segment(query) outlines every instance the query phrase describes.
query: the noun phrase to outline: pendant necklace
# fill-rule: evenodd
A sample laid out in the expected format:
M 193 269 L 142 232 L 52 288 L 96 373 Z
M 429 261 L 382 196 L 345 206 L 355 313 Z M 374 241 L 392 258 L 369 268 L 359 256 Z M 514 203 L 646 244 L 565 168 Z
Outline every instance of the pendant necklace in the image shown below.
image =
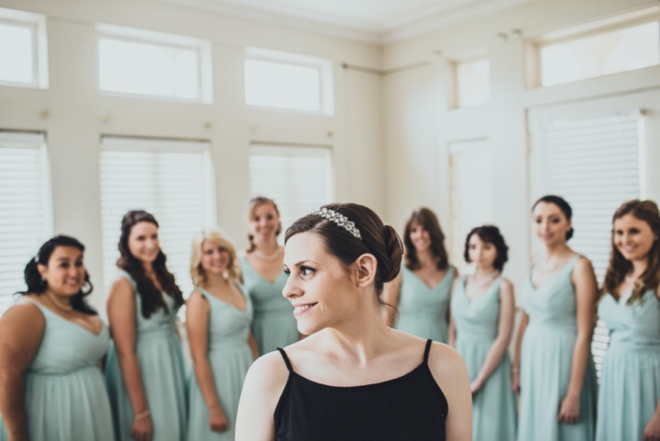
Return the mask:
M 57 307 L 62 310 L 70 312 L 71 311 L 73 311 L 73 307 L 71 305 L 67 305 L 63 303 L 58 300 L 48 291 L 45 291 L 46 295 L 55 305 Z

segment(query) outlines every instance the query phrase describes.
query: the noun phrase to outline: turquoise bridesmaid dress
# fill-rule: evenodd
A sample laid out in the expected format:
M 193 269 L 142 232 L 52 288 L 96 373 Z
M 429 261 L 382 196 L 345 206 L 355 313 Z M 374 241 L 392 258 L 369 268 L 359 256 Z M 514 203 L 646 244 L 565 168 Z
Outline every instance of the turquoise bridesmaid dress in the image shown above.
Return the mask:
M 580 398 L 580 416 L 577 424 L 566 424 L 558 422 L 558 416 L 561 403 L 568 391 L 572 369 L 574 347 L 577 336 L 576 293 L 571 281 L 572 270 L 581 256 L 576 255 L 561 269 L 538 287 L 534 287 L 531 281 L 532 270 L 528 273 L 522 288 L 521 295 L 522 305 L 529 317 L 529 323 L 525 331 L 522 344 L 520 374 L 521 385 L 518 441 L 594 441 L 595 429 L 597 389 L 595 367 L 590 355 Z
M 240 261 L 243 279 L 243 285 L 251 300 L 254 308 L 254 314 L 252 326 L 252 332 L 256 340 L 260 355 L 274 351 L 279 347 L 285 347 L 300 340 L 296 321 L 293 315 L 293 305 L 281 294 L 288 278 L 283 270 L 273 284 L 262 277 L 249 263 L 242 255 Z
M 603 297 L 598 306 L 599 318 L 604 321 L 610 332 L 610 344 L 605 356 L 598 398 L 598 419 L 596 433 L 596 441 L 642 440 L 644 430 L 648 422 L 656 411 L 660 397 L 660 300 L 654 291 L 648 291 L 642 295 L 642 304 L 635 300 L 632 304 L 626 305 L 627 296 L 623 296 L 618 302 L 614 297 L 608 294 Z
M 119 276 L 128 279 L 136 293 L 136 337 L 135 350 L 141 374 L 142 381 L 153 429 L 151 441 L 180 441 L 185 439 L 187 426 L 187 398 L 185 384 L 185 369 L 181 345 L 175 329 L 175 317 L 177 312 L 173 297 L 162 293 L 170 311 L 166 313 L 163 307 L 152 313 L 148 319 L 141 314 L 141 299 L 137 292 L 137 285 L 128 273 L 121 271 Z M 117 441 L 132 441 L 131 430 L 134 419 L 133 411 L 124 385 L 117 353 L 113 341 L 110 346 L 106 366 L 106 381 L 112 407 Z
M 212 370 L 215 389 L 229 426 L 228 431 L 220 433 L 211 432 L 207 409 L 195 377 L 194 368 L 190 373 L 190 387 L 189 398 L 190 408 L 187 441 L 234 441 L 236 418 L 239 400 L 245 376 L 253 360 L 253 355 L 248 344 L 248 340 L 253 311 L 251 300 L 246 296 L 246 310 L 241 310 L 215 297 L 206 290 L 197 288 L 208 302 L 210 307 L 208 334 L 208 350 L 207 355 Z
M 483 293 L 471 300 L 468 299 L 465 289 L 465 277 L 462 276 L 451 299 L 451 309 L 457 334 L 456 349 L 463 358 L 466 364 L 470 381 L 477 377 L 498 334 L 500 313 L 500 287 L 503 279 L 499 278 Z M 516 397 L 511 388 L 511 361 L 507 351 L 496 369 L 490 375 L 483 386 L 473 396 L 473 441 L 514 441 L 516 433 Z
M 397 329 L 424 339 L 431 339 L 439 342 L 446 343 L 448 339 L 448 310 L 451 291 L 454 279 L 454 266 L 449 265 L 442 280 L 433 288 L 429 288 L 423 281 L 404 265 L 402 265 L 402 280 L 399 299 L 399 318 L 395 329 Z
M 74 440 L 97 441 L 114 441 L 114 435 L 110 405 L 99 362 L 106 353 L 109 342 L 109 332 L 104 323 L 98 335 L 83 327 L 62 317 L 29 298 L 23 300 L 35 304 L 41 311 L 45 320 L 45 327 L 40 345 L 34 358 L 23 376 L 25 388 L 25 401 L 28 434 L 30 441 L 70 441 Z M 0 417 L 0 440 L 4 441 L 9 437 Z

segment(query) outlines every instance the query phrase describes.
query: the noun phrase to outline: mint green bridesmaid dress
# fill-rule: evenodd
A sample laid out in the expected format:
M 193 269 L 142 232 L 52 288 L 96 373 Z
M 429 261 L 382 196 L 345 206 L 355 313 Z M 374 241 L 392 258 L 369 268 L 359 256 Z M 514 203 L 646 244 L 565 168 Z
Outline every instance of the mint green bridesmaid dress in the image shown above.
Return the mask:
M 136 309 L 136 334 L 135 351 L 138 361 L 144 391 L 152 423 L 152 441 L 181 441 L 185 439 L 187 426 L 187 397 L 185 383 L 185 370 L 181 344 L 175 330 L 175 319 L 177 311 L 173 297 L 162 293 L 170 312 L 161 308 L 151 314 L 148 319 L 141 314 L 141 299 L 137 292 L 137 285 L 128 273 L 121 271 L 119 276 L 126 278 L 131 284 L 135 292 Z M 112 341 L 106 363 L 106 381 L 112 407 L 117 441 L 132 441 L 131 432 L 134 416 L 127 392 L 124 385 L 117 353 Z
M 30 441 L 70 441 L 74 440 L 97 441 L 114 441 L 114 435 L 110 405 L 107 392 L 99 364 L 107 350 L 109 342 L 109 332 L 104 323 L 98 335 L 83 327 L 62 317 L 28 297 L 18 301 L 27 301 L 36 305 L 44 316 L 45 326 L 41 342 L 35 357 L 23 375 L 25 390 L 25 401 L 28 434 Z M 4 424 L 0 417 L 0 440 L 5 441 L 8 437 Z
M 206 290 L 197 288 L 208 302 L 210 307 L 210 311 L 208 331 L 208 348 L 207 355 L 212 371 L 215 390 L 228 423 L 229 430 L 221 433 L 211 432 L 207 408 L 195 377 L 194 368 L 190 373 L 190 383 L 189 400 L 190 406 L 187 441 L 234 441 L 236 418 L 241 391 L 246 374 L 253 361 L 253 355 L 248 344 L 248 340 L 253 312 L 251 300 L 246 296 L 246 310 L 241 310 L 215 297 Z
M 288 278 L 282 270 L 273 284 L 266 280 L 251 266 L 244 256 L 240 256 L 240 261 L 243 279 L 243 285 L 253 303 L 254 313 L 252 328 L 252 332 L 256 340 L 260 355 L 274 351 L 279 347 L 285 347 L 299 340 L 299 334 L 296 321 L 293 315 L 293 305 L 281 294 Z
M 627 295 L 618 300 L 608 294 L 603 297 L 598 306 L 598 317 L 604 321 L 610 332 L 610 344 L 605 356 L 599 392 L 596 437 L 597 441 L 642 440 L 646 425 L 656 411 L 660 397 L 660 300 L 654 291 L 649 290 L 643 294 L 641 305 L 636 299 L 631 305 L 626 305 Z
M 594 441 L 595 431 L 597 388 L 595 370 L 592 357 L 588 356 L 588 363 L 580 398 L 580 414 L 578 424 L 565 424 L 557 421 L 561 402 L 567 394 L 572 370 L 573 355 L 577 334 L 576 301 L 576 292 L 570 278 L 574 267 L 581 256 L 576 255 L 561 269 L 538 287 L 534 287 L 531 281 L 532 270 L 528 272 L 521 291 L 522 305 L 529 317 L 529 323 L 524 334 L 521 352 L 520 381 L 520 407 L 518 433 L 518 441 Z
M 454 266 L 449 265 L 442 280 L 433 288 L 429 288 L 423 281 L 404 265 L 402 265 L 402 279 L 398 304 L 399 316 L 396 326 L 397 329 L 424 339 L 431 339 L 438 342 L 447 343 L 448 337 L 448 311 L 451 291 L 454 279 Z
M 451 309 L 456 329 L 456 349 L 463 358 L 466 364 L 470 381 L 474 380 L 481 370 L 488 354 L 498 335 L 500 312 L 500 287 L 503 279 L 499 278 L 484 292 L 471 300 L 467 296 L 465 289 L 466 276 L 462 276 L 451 299 Z M 473 410 L 472 427 L 473 441 L 514 441 L 516 434 L 516 399 L 511 387 L 511 361 L 507 351 L 496 369 L 490 375 L 483 386 L 473 396 Z

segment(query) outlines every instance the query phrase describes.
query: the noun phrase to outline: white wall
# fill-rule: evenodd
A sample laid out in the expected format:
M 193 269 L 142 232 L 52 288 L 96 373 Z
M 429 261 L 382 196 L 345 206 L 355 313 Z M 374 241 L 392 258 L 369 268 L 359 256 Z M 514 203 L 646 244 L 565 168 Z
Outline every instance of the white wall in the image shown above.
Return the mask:
M 384 82 L 386 172 L 387 180 L 386 219 L 401 231 L 405 217 L 413 208 L 423 204 L 436 210 L 444 228 L 450 225 L 448 145 L 451 141 L 488 138 L 493 152 L 493 223 L 500 227 L 510 248 L 509 259 L 505 273 L 519 287 L 530 261 L 532 248 L 529 185 L 538 177 L 528 175 L 528 157 L 527 115 L 532 109 L 566 104 L 576 100 L 597 102 L 605 96 L 620 100 L 608 106 L 629 106 L 635 104 L 651 110 L 651 119 L 647 129 L 647 170 L 658 170 L 660 166 L 660 125 L 657 117 L 658 105 L 653 105 L 654 90 L 660 88 L 660 66 L 542 89 L 525 89 L 525 42 L 527 38 L 644 6 L 658 4 L 647 0 L 570 1 L 539 0 L 385 46 L 383 56 L 383 68 L 392 69 L 428 62 L 426 66 L 407 69 L 387 75 Z M 491 80 L 491 100 L 487 105 L 471 108 L 449 110 L 450 69 L 448 61 L 473 57 L 476 53 L 490 58 Z M 645 196 L 660 201 L 660 180 L 656 173 L 648 173 Z M 522 35 L 512 32 L 513 28 L 521 30 Z M 497 37 L 498 32 L 506 34 L 506 38 Z
M 87 245 L 86 264 L 97 289 L 91 300 L 98 308 L 103 306 L 99 185 L 99 136 L 106 134 L 202 139 L 210 140 L 217 179 L 218 222 L 241 247 L 246 242 L 245 207 L 249 193 L 248 156 L 250 142 L 290 143 L 333 146 L 337 200 L 362 202 L 381 212 L 384 208 L 382 185 L 384 169 L 379 158 L 382 143 L 381 100 L 381 77 L 341 69 L 342 61 L 379 69 L 381 49 L 374 45 L 360 43 L 153 2 L 127 0 L 47 2 L 32 0 L 1 0 L 0 6 L 47 15 L 50 86 L 47 90 L 0 87 L 0 129 L 46 131 L 51 164 L 55 232 L 75 236 Z M 128 26 L 207 39 L 212 41 L 214 105 L 190 104 L 135 98 L 116 97 L 98 94 L 96 74 L 97 51 L 95 26 L 97 22 Z M 243 59 L 246 45 L 328 58 L 334 62 L 335 113 L 333 117 L 255 109 L 245 106 L 243 94 Z

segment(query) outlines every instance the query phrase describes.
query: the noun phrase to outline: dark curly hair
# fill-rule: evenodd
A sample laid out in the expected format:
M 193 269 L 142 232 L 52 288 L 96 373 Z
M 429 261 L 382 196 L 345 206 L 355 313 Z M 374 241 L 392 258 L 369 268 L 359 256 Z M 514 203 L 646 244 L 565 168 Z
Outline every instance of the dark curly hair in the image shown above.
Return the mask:
M 542 202 L 547 203 L 551 203 L 557 206 L 563 213 L 568 221 L 571 221 L 572 217 L 572 209 L 566 200 L 559 196 L 553 195 L 546 195 L 537 200 L 532 207 L 532 212 L 538 204 Z M 574 234 L 574 228 L 570 227 L 572 228 L 567 232 L 565 237 L 566 241 L 570 240 Z
M 120 253 L 120 257 L 117 262 L 117 266 L 131 275 L 137 286 L 137 293 L 141 299 L 143 317 L 147 318 L 159 308 L 164 308 L 167 313 L 169 309 L 160 291 L 146 274 L 141 261 L 132 255 L 129 249 L 128 242 L 131 230 L 137 223 L 146 222 L 159 226 L 154 216 L 144 210 L 128 211 L 123 217 L 121 227 L 121 234 L 118 246 Z M 173 274 L 169 272 L 166 266 L 166 257 L 161 249 L 152 265 L 156 276 L 164 292 L 173 298 L 178 309 L 184 303 L 182 292 L 177 285 Z
M 496 269 L 501 272 L 505 264 L 508 260 L 508 248 L 502 235 L 497 227 L 492 225 L 486 225 L 474 228 L 473 228 L 467 236 L 465 241 L 464 258 L 467 263 L 471 262 L 469 255 L 469 243 L 472 235 L 476 235 L 484 242 L 489 243 L 496 247 L 497 256 L 493 264 Z
M 421 268 L 415 247 L 410 238 L 410 234 L 413 224 L 417 224 L 423 227 L 429 234 L 431 242 L 430 250 L 433 255 L 437 260 L 436 268 L 440 271 L 447 269 L 449 265 L 448 256 L 444 243 L 445 237 L 435 213 L 426 207 L 422 207 L 413 211 L 405 225 L 403 241 L 405 245 L 405 253 L 404 257 L 406 267 L 413 271 Z
M 68 236 L 60 235 L 50 239 L 41 246 L 36 256 L 29 261 L 25 267 L 24 272 L 24 279 L 28 290 L 15 293 L 21 295 L 35 294 L 40 295 L 44 293 L 48 287 L 47 282 L 43 280 L 37 266 L 42 265 L 47 266 L 50 258 L 55 249 L 61 246 L 75 247 L 83 253 L 85 249 L 84 245 L 76 239 Z M 97 315 L 97 312 L 89 306 L 85 299 L 93 290 L 88 272 L 85 269 L 84 283 L 79 292 L 71 298 L 71 307 L 75 310 L 88 315 Z

